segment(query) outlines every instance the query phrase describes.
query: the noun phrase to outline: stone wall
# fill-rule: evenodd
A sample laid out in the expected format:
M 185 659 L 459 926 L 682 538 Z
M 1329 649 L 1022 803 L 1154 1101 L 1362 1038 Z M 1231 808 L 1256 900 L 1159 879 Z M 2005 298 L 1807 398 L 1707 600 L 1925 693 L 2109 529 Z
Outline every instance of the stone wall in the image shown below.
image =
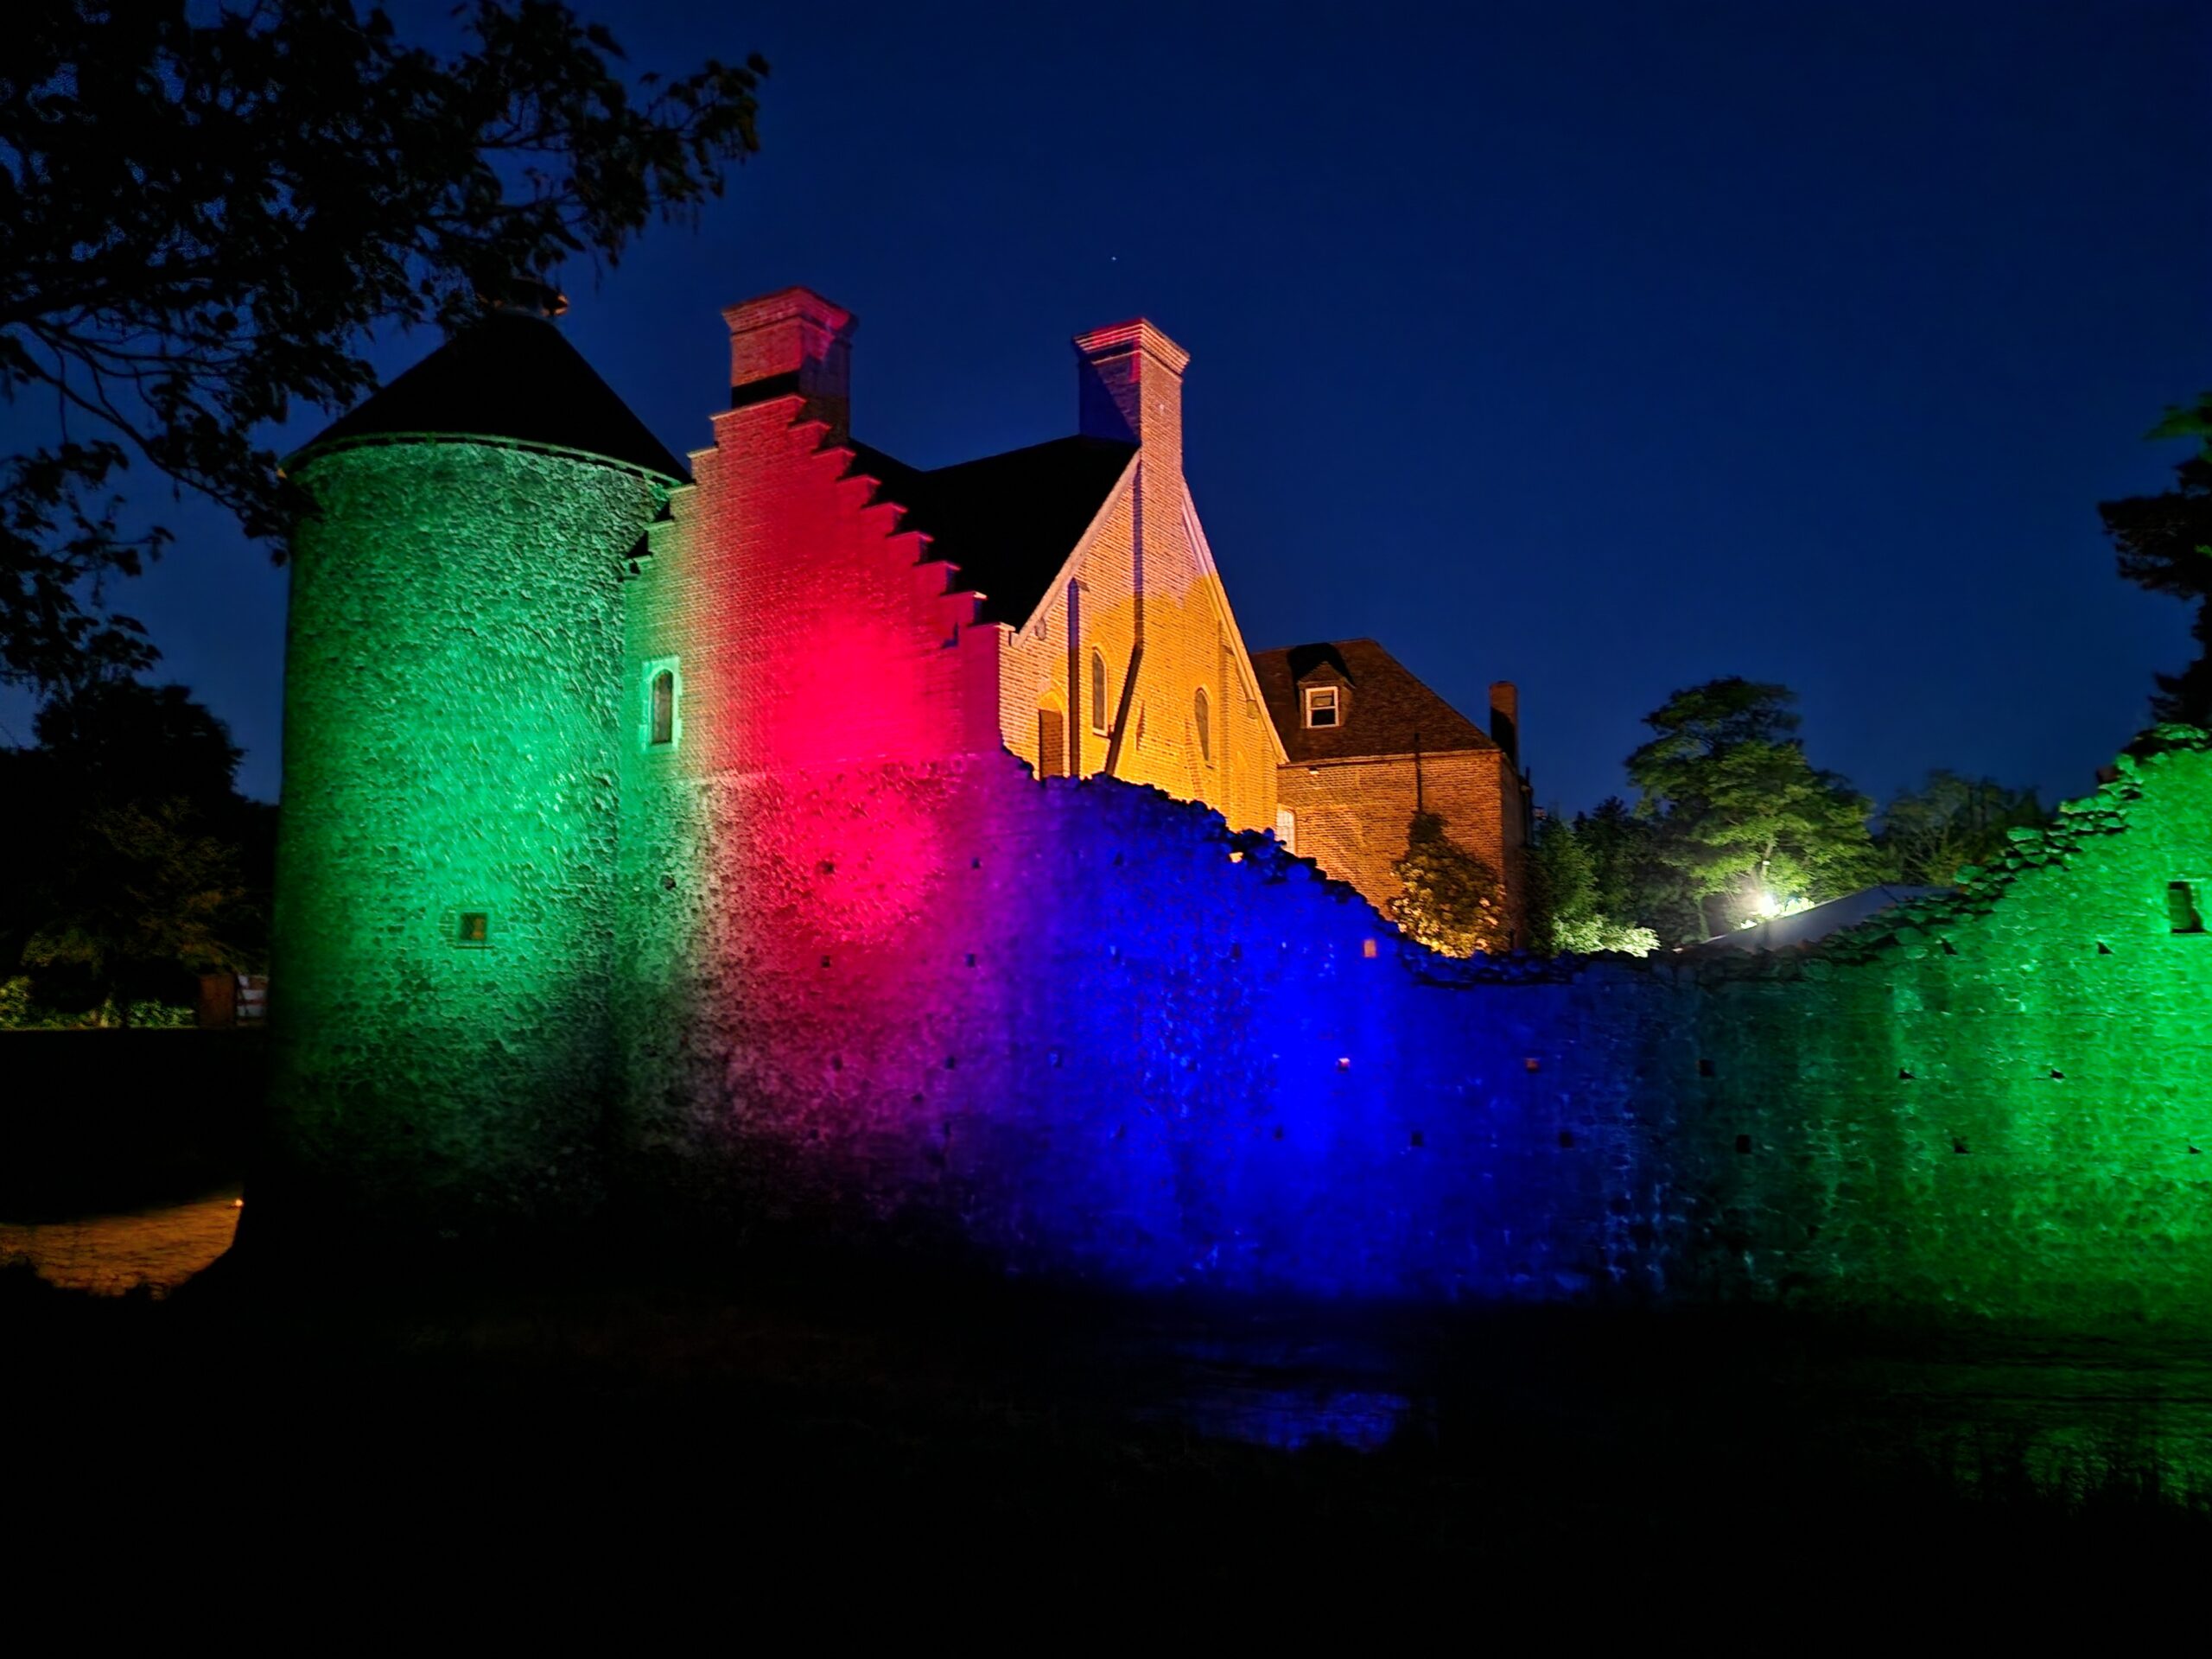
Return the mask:
M 2029 850 L 2000 887 L 1816 956 L 1686 967 L 1613 960 L 1450 963 L 1406 947 L 1351 891 L 1203 810 L 1111 781 L 1034 783 L 1008 758 L 702 784 L 699 817 L 756 826 L 728 843 L 689 925 L 710 948 L 687 996 L 665 1002 L 656 1075 L 638 1080 L 631 1179 L 668 1209 L 954 1243 L 1009 1269 L 1132 1287 L 1412 1297 L 1782 1299 L 2001 1317 L 2187 1316 L 2212 1288 L 2212 1186 L 2200 1172 L 2209 1053 L 2193 1012 L 2212 983 L 2212 941 L 2164 931 L 2164 870 L 2203 858 L 2212 762 L 2197 752 L 2153 763 L 2160 788 L 2118 804 L 2135 829 Z M 895 896 L 865 861 L 874 822 L 918 828 Z
M 618 731 L 626 714 L 620 594 L 625 560 L 660 505 L 659 490 L 626 468 L 517 448 L 429 442 L 369 445 L 318 454 L 298 476 L 319 507 L 293 539 L 284 731 L 284 779 L 271 969 L 271 1077 L 279 1175 L 265 1196 L 323 1225 L 395 1212 L 449 1230 L 574 1215 L 597 1194 L 615 1039 L 606 1001 L 615 936 Z
M 785 398 L 731 411 L 643 550 L 662 493 L 621 468 L 491 444 L 400 443 L 321 454 L 301 475 L 324 510 L 296 540 L 271 1049 L 276 1158 L 257 1192 L 257 1231 L 312 1222 L 467 1236 L 591 1215 L 610 1173 L 634 1220 L 925 1239 L 1006 1269 L 1127 1287 L 1414 1298 L 1776 1299 L 2015 1319 L 2199 1318 L 2212 1295 L 2211 938 L 2190 922 L 2212 908 L 2212 740 L 2169 729 L 2121 777 L 1946 901 L 1881 919 L 1813 953 L 1758 959 L 1449 963 L 1408 945 L 1356 892 L 1209 808 L 1119 779 L 1038 779 L 997 741 L 1001 644 L 820 424 Z M 648 687 L 664 664 L 679 677 L 674 741 L 652 741 Z

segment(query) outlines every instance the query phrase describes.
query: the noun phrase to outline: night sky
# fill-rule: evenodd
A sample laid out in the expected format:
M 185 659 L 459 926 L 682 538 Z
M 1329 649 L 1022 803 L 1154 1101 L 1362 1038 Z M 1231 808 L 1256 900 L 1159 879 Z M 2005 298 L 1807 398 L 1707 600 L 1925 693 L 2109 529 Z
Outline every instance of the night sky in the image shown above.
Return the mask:
M 2212 225 L 2202 165 L 2212 9 L 2199 3 L 1476 6 L 1447 27 L 1415 8 L 1315 8 L 582 3 L 612 22 L 641 69 L 763 52 L 762 152 L 696 226 L 660 227 L 613 273 L 569 272 L 571 338 L 678 454 L 702 446 L 728 391 L 722 305 L 798 282 L 855 310 L 855 430 L 918 466 L 1017 448 L 1074 429 L 1073 333 L 1141 313 L 1187 346 L 1186 470 L 1249 645 L 1371 634 L 1478 720 L 1491 678 L 1518 680 L 1539 803 L 1578 808 L 1624 788 L 1619 763 L 1670 690 L 1726 672 L 1783 681 L 1802 692 L 1808 753 L 1880 797 L 1941 766 L 2072 795 L 2142 723 L 2150 671 L 2187 660 L 2186 609 L 2120 583 L 2094 503 L 2164 486 L 2183 448 L 2141 441 L 2164 407 L 2212 385 Z M 161 570 L 123 597 L 246 747 L 245 787 L 276 793 L 283 581 L 211 510 L 169 506 L 166 488 L 148 496 L 184 534 Z M 442 29 L 442 1 L 391 8 L 410 32 Z M 378 351 L 389 373 L 435 343 L 421 334 Z M 0 701 L 6 731 L 29 740 L 25 701 Z

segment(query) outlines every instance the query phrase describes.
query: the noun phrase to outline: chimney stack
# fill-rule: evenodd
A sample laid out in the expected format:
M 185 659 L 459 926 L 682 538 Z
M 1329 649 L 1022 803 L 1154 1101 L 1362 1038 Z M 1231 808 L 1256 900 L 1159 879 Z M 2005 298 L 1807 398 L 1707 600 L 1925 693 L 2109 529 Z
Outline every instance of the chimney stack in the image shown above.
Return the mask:
M 804 287 L 793 287 L 730 307 L 722 313 L 731 335 L 731 408 L 736 409 L 783 397 L 798 396 L 804 400 L 804 417 L 821 420 L 830 427 L 831 442 L 842 442 L 849 437 L 849 358 L 855 319 L 850 313 Z
M 1517 772 L 1521 766 L 1518 731 L 1518 690 L 1513 682 L 1492 683 L 1490 693 L 1491 736 L 1505 755 L 1510 765 Z
M 1079 429 L 1083 435 L 1136 442 L 1165 469 L 1179 475 L 1181 469 L 1182 378 L 1190 354 L 1148 321 L 1140 319 L 1084 333 L 1073 341 L 1078 355 Z

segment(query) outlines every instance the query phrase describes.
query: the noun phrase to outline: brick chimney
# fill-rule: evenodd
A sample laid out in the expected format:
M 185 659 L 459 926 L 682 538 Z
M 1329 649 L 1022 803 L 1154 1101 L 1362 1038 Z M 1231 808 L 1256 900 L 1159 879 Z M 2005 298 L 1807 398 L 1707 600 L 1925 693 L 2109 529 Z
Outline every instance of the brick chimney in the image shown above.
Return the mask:
M 849 359 L 855 320 L 851 313 L 803 287 L 792 287 L 730 307 L 722 313 L 731 335 L 731 409 L 796 394 L 805 400 L 804 416 L 826 422 L 833 442 L 843 442 L 849 436 Z
M 1073 341 L 1078 355 L 1079 429 L 1084 435 L 1135 441 L 1160 467 L 1179 475 L 1182 463 L 1182 376 L 1190 355 L 1147 321 L 1141 319 L 1088 332 Z
M 1518 699 L 1516 684 L 1510 682 L 1492 683 L 1490 692 L 1491 736 L 1505 755 L 1510 765 L 1517 772 L 1521 766 L 1518 735 Z

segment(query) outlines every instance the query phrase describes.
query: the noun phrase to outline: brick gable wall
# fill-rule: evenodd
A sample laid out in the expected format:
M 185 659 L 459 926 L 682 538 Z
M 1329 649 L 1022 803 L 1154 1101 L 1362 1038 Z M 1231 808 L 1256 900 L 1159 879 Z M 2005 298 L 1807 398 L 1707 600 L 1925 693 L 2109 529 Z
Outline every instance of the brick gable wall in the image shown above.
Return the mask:
M 1277 754 L 1273 733 L 1251 685 L 1224 585 L 1195 545 L 1181 480 L 1141 459 L 1107 505 L 1068 573 L 1027 626 L 1006 631 L 997 709 L 1004 745 L 1035 768 L 1044 761 L 1039 721 L 1075 714 L 1071 771 L 1094 776 L 1114 760 L 1114 775 L 1213 806 L 1236 828 L 1273 827 Z M 1095 649 L 1106 658 L 1106 708 L 1093 708 L 1090 656 Z M 1198 742 L 1195 696 L 1203 688 L 1208 702 L 1209 742 Z M 1141 628 L 1146 646 L 1134 686 L 1123 695 Z M 1139 592 L 1138 524 L 1142 518 L 1142 584 Z
M 1378 757 L 1282 766 L 1277 785 L 1279 806 L 1295 815 L 1295 851 L 1316 861 L 1325 874 L 1351 884 L 1383 914 L 1395 915 L 1400 884 L 1393 866 L 1406 855 L 1409 824 L 1418 800 L 1443 819 L 1448 835 L 1500 874 L 1517 943 L 1526 944 L 1523 816 L 1520 783 L 1502 751 L 1489 750 L 1424 755 L 1419 764 L 1419 791 L 1413 756 Z

